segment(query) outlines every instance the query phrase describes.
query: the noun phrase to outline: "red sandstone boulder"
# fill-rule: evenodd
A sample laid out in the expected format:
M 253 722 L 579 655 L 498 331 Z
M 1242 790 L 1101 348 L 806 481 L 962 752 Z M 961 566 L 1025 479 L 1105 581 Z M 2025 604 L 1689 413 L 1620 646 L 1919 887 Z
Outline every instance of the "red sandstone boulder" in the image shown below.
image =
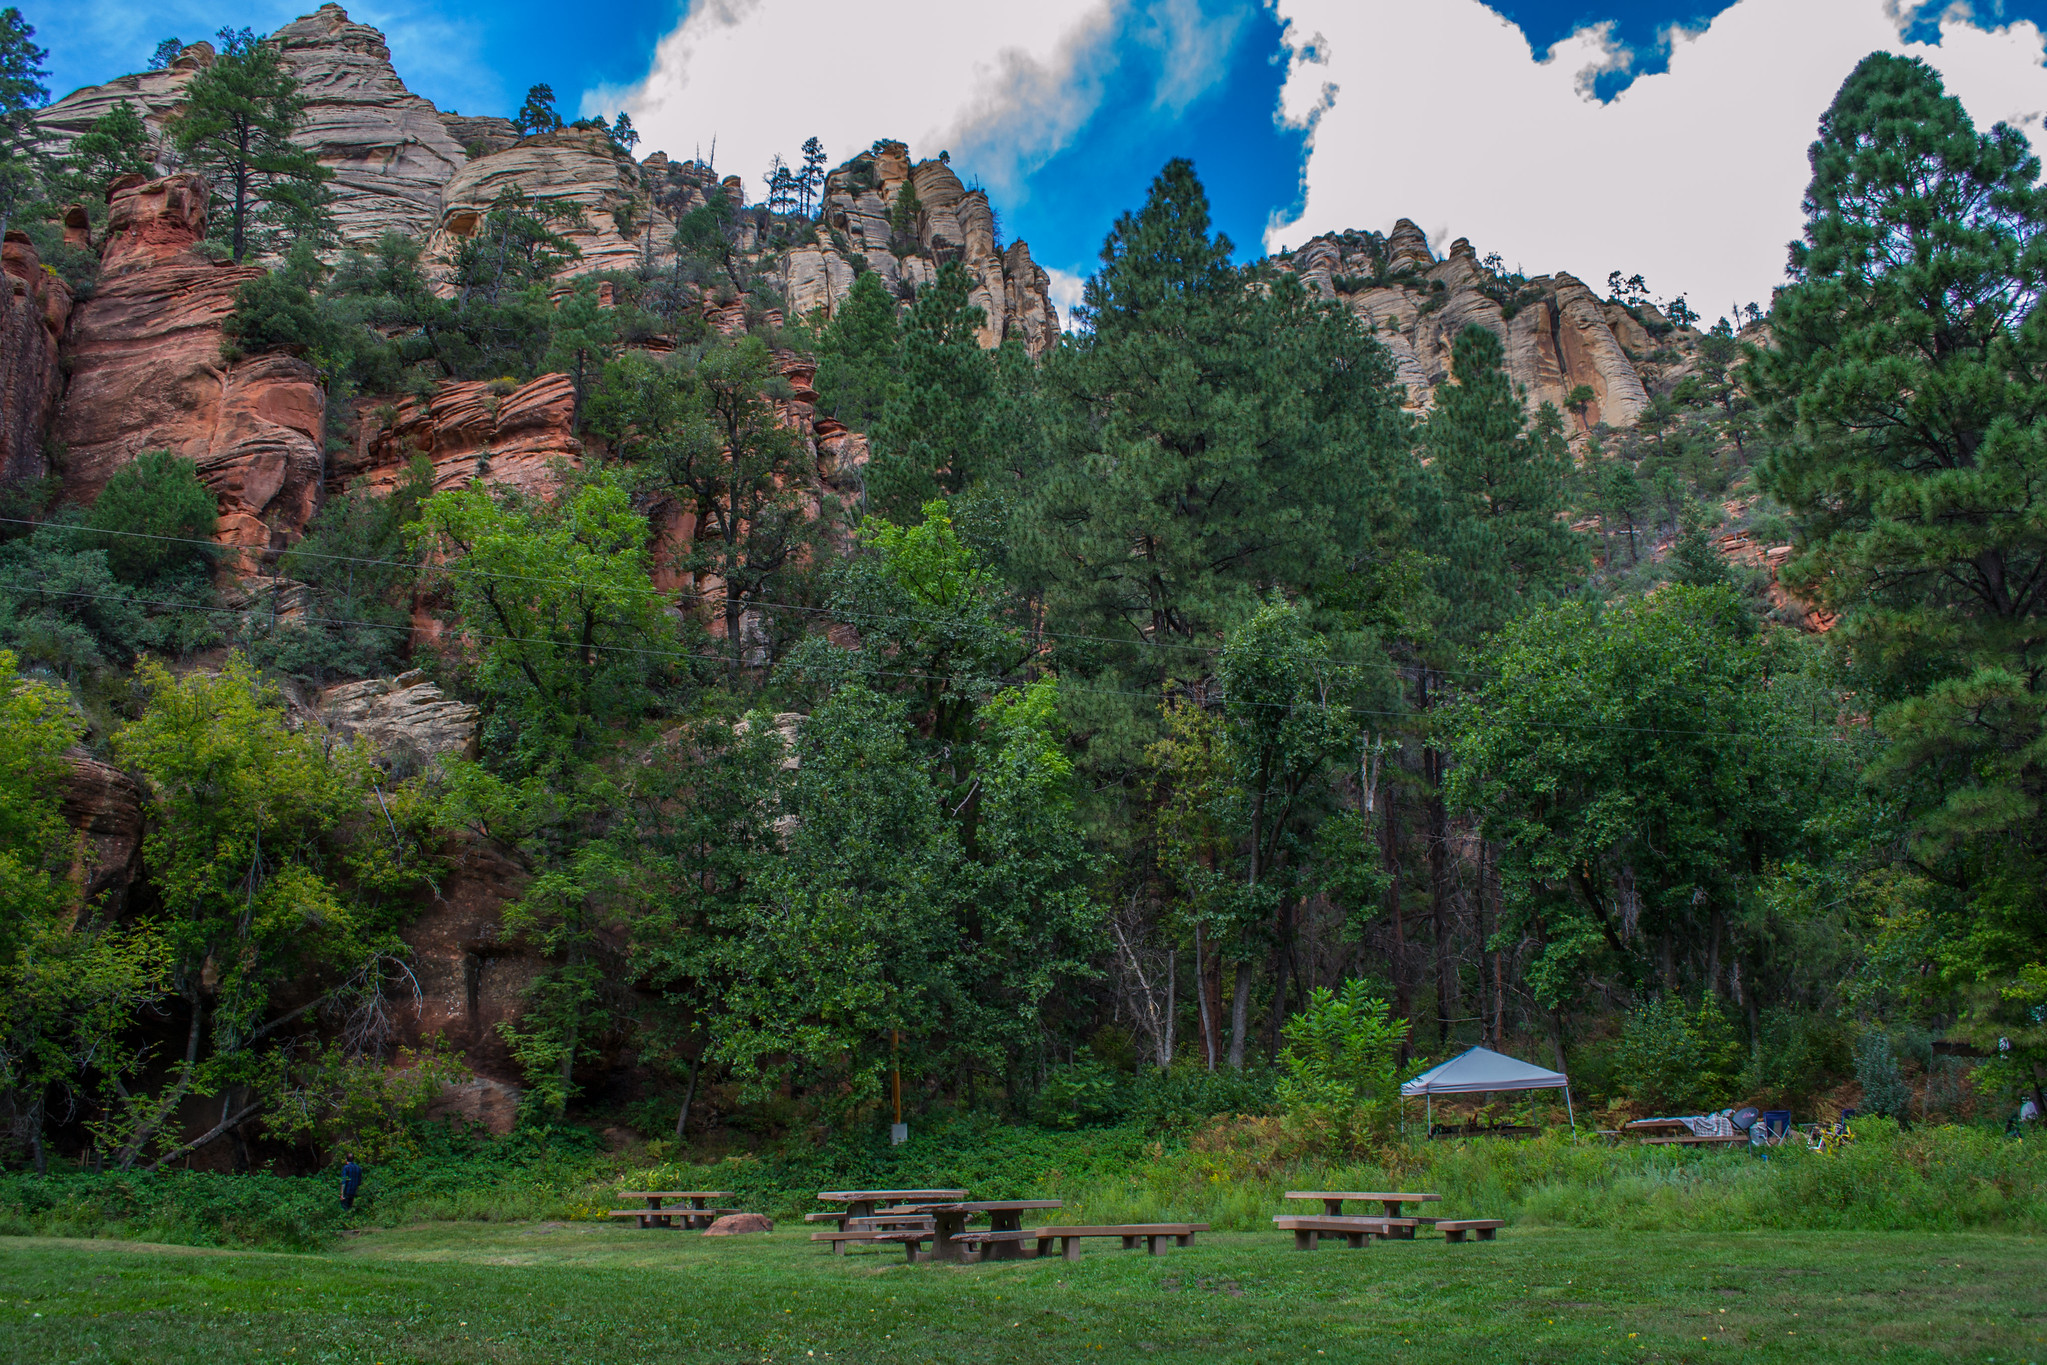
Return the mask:
M 74 868 L 87 905 L 105 897 L 98 908 L 116 914 L 124 907 L 128 889 L 138 875 L 144 823 L 139 788 L 124 772 L 91 758 L 83 749 L 74 747 L 65 755 L 70 766 L 64 778 L 60 809 L 68 825 L 81 836 L 80 860 Z
M 703 1235 L 709 1237 L 771 1232 L 774 1226 L 773 1221 L 764 1215 L 753 1213 L 727 1214 L 713 1221 L 704 1231 Z

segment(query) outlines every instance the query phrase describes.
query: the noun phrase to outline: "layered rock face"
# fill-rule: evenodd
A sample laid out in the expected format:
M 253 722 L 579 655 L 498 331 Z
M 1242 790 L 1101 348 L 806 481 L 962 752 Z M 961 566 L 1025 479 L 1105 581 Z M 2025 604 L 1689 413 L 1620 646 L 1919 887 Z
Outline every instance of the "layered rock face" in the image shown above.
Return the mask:
M 811 245 L 795 247 L 784 256 L 780 285 L 792 316 L 833 315 L 850 291 L 859 255 L 898 298 L 913 298 L 915 290 L 935 278 L 938 263 L 958 260 L 974 280 L 969 300 L 984 311 L 981 344 L 992 348 L 1014 334 L 1037 356 L 1055 344 L 1060 329 L 1047 274 L 1032 261 L 1026 244 L 1020 242 L 1003 251 L 997 239 L 993 213 L 983 190 L 968 190 L 947 164 L 933 159 L 911 164 L 905 144 L 889 142 L 850 161 L 828 175 L 823 192 L 822 223 Z M 906 185 L 921 206 L 908 233 L 897 235 L 891 222 L 896 201 Z
M 5 293 L 0 295 L 0 486 L 41 479 L 46 473 L 43 439 L 63 389 L 58 350 L 73 304 L 69 289 L 60 278 L 45 270 L 25 234 L 10 231 L 0 253 Z
M 479 711 L 473 706 L 449 698 L 418 669 L 397 676 L 335 685 L 319 692 L 316 711 L 324 725 L 338 736 L 363 739 L 396 762 L 416 771 L 430 760 L 448 754 L 474 758 Z
M 390 63 L 390 53 L 378 29 L 352 22 L 340 5 L 328 4 L 273 34 L 306 99 L 306 122 L 294 140 L 313 150 L 323 165 L 333 169 L 334 214 L 341 242 L 363 245 L 387 230 L 422 236 L 438 223 L 442 187 L 468 159 L 462 144 L 452 135 L 433 103 L 408 91 Z
M 1469 325 L 1485 326 L 1503 340 L 1510 377 L 1526 390 L 1531 407 L 1547 401 L 1563 412 L 1569 395 L 1582 384 L 1594 394 L 1582 417 L 1566 414 L 1582 431 L 1602 423 L 1615 428 L 1631 426 L 1650 401 L 1642 376 L 1615 328 L 1624 327 L 1638 357 L 1650 350 L 1650 335 L 1621 307 L 1603 304 L 1584 284 L 1568 274 L 1535 277 L 1510 294 L 1480 262 L 1468 241 L 1459 238 L 1446 258 L 1436 261 L 1420 228 L 1403 218 L 1383 241 L 1372 235 L 1351 233 L 1320 236 L 1278 261 L 1324 298 L 1342 301 L 1376 333 L 1393 357 L 1411 407 L 1424 411 L 1432 405 L 1435 386 L 1449 377 L 1455 338 Z
M 184 174 L 146 182 L 132 176 L 114 184 L 100 280 L 93 296 L 74 308 L 67 351 L 72 373 L 54 429 L 65 446 L 65 497 L 89 504 L 113 473 L 145 450 L 164 449 L 194 461 L 201 477 L 221 498 L 219 542 L 263 551 L 283 547 L 300 533 L 318 505 L 326 399 L 309 364 L 276 353 L 229 364 L 221 359 L 222 323 L 232 309 L 236 290 L 261 270 L 217 263 L 192 249 L 205 233 L 208 191 L 200 176 Z
M 331 187 L 341 242 L 363 246 L 388 229 L 423 236 L 438 224 L 441 188 L 468 158 L 461 141 L 453 135 L 432 103 L 408 91 L 392 66 L 380 31 L 351 21 L 340 5 L 328 4 L 271 35 L 300 84 L 307 120 L 295 139 L 335 172 Z M 154 131 L 161 132 L 192 78 L 216 59 L 214 47 L 203 42 L 187 48 L 167 70 L 138 73 L 74 92 L 38 115 L 48 150 L 59 151 L 121 102 L 134 104 Z
M 656 205 L 637 165 L 598 130 L 571 128 L 526 138 L 509 148 L 466 163 L 443 187 L 438 222 L 424 254 L 429 262 L 445 270 L 462 242 L 480 231 L 485 215 L 502 192 L 515 187 L 530 199 L 571 206 L 581 213 L 581 223 L 557 227 L 582 251 L 582 258 L 561 271 L 561 278 L 598 271 L 631 269 L 648 256 L 658 264 L 672 259 L 673 222 Z
M 337 494 L 359 481 L 374 491 L 387 491 L 399 482 L 413 457 L 425 456 L 433 466 L 435 491 L 463 487 L 473 478 L 539 495 L 558 487 L 557 467 L 581 461 L 583 445 L 573 434 L 574 394 L 569 376 L 551 372 L 509 390 L 496 382 L 445 382 L 430 400 L 405 399 L 387 407 L 367 400 L 357 405 L 357 440 L 353 450 L 335 459 L 328 488 Z

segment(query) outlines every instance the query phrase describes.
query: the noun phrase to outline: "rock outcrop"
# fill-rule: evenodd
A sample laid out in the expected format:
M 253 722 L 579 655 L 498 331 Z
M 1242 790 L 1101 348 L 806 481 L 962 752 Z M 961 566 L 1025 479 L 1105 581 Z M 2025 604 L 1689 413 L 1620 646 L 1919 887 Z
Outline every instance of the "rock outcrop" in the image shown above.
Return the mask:
M 9 230 L 0 253 L 4 294 L 0 294 L 0 486 L 15 485 L 45 476 L 44 437 L 63 390 L 58 348 L 72 308 L 72 294 L 62 279 L 44 268 L 25 234 Z
M 444 185 L 438 222 L 424 254 L 430 264 L 445 271 L 462 241 L 479 232 L 485 215 L 503 191 L 516 188 L 529 199 L 575 209 L 581 220 L 556 226 L 583 254 L 559 273 L 561 278 L 598 271 L 631 269 L 647 256 L 659 264 L 672 258 L 673 223 L 657 206 L 637 164 L 602 132 L 591 128 L 569 128 L 523 139 L 510 148 L 468 162 Z
M 240 284 L 261 274 L 259 268 L 219 263 L 193 249 L 205 234 L 209 190 L 198 175 L 182 174 L 145 182 L 134 176 L 114 182 L 101 278 L 92 296 L 74 308 L 66 351 L 72 373 L 54 429 L 67 450 L 63 489 L 68 499 L 90 504 L 112 474 L 145 450 L 162 448 L 192 460 L 221 503 L 217 541 L 262 552 L 280 548 L 297 538 L 317 506 L 321 485 L 325 397 L 309 364 L 287 355 L 267 354 L 229 363 L 221 357 L 222 328 Z
M 300 84 L 307 120 L 294 139 L 333 171 L 334 216 L 341 242 L 364 246 L 388 229 L 419 237 L 438 225 L 442 188 L 468 159 L 462 143 L 451 134 L 433 103 L 409 92 L 391 65 L 389 51 L 378 29 L 351 21 L 340 5 L 330 3 L 277 31 L 273 38 Z
M 998 240 L 993 212 L 984 191 L 966 188 L 948 164 L 937 159 L 911 163 L 905 144 L 886 142 L 829 173 L 823 191 L 821 223 L 811 243 L 795 247 L 783 257 L 780 285 L 792 316 L 833 315 L 848 294 L 860 264 L 876 272 L 893 295 L 906 300 L 935 277 L 939 263 L 959 261 L 973 280 L 969 300 L 984 311 L 981 344 L 992 348 L 1014 334 L 1037 356 L 1055 344 L 1060 329 L 1047 274 L 1031 260 L 1027 245 L 1019 242 L 1004 250 Z M 907 186 L 919 207 L 903 233 L 895 231 L 895 206 Z
M 448 754 L 474 758 L 476 753 L 479 712 L 474 706 L 450 699 L 418 669 L 390 678 L 365 680 L 327 687 L 318 694 L 315 709 L 324 725 L 339 737 L 366 739 L 393 767 L 416 772 L 432 759 Z
M 80 836 L 80 858 L 73 868 L 86 908 L 116 916 L 125 908 L 128 889 L 139 873 L 143 831 L 143 815 L 139 788 L 125 773 L 90 757 L 82 748 L 74 748 L 64 755 L 69 765 L 63 781 L 60 810 L 69 827 Z
M 373 491 L 386 491 L 398 483 L 412 459 L 424 455 L 432 465 L 435 491 L 462 487 L 475 477 L 531 493 L 545 493 L 558 486 L 557 468 L 564 462 L 575 464 L 582 458 L 583 444 L 573 435 L 574 395 L 569 376 L 551 372 L 517 387 L 494 381 L 445 382 L 429 400 L 405 399 L 390 406 L 367 401 L 357 404 L 358 435 L 354 449 L 336 458 L 330 471 L 329 490 L 337 494 L 359 481 Z
M 1582 282 L 1567 274 L 1531 278 L 1518 284 L 1485 268 L 1468 241 L 1457 239 L 1446 258 L 1437 261 L 1419 227 L 1403 218 L 1389 235 L 1346 233 L 1320 236 L 1278 260 L 1324 298 L 1340 300 L 1370 327 L 1390 352 L 1413 409 L 1432 407 L 1435 387 L 1449 377 L 1455 339 L 1468 325 L 1484 326 L 1499 336 L 1506 350 L 1508 374 L 1526 390 L 1530 407 L 1547 402 L 1564 412 L 1570 395 L 1581 386 L 1591 389 L 1593 401 L 1565 418 L 1583 432 L 1602 423 L 1613 428 L 1630 427 L 1650 402 L 1641 372 L 1616 331 L 1618 314 L 1636 356 L 1645 355 L 1651 344 L 1648 332 L 1621 306 L 1601 302 Z
M 754 1213 L 737 1213 L 724 1215 L 712 1221 L 702 1234 L 707 1237 L 773 1232 L 774 1222 L 765 1215 Z
M 393 69 L 383 35 L 375 28 L 353 22 L 339 5 L 327 4 L 271 35 L 299 83 L 307 120 L 294 138 L 333 171 L 334 215 L 343 245 L 366 245 L 387 229 L 422 236 L 438 224 L 442 187 L 468 158 L 462 141 L 453 135 L 432 102 L 411 93 Z M 168 69 L 127 75 L 105 84 L 77 90 L 38 114 L 47 149 L 57 153 L 120 103 L 133 104 L 159 137 L 192 78 L 217 58 L 211 43 L 188 46 Z

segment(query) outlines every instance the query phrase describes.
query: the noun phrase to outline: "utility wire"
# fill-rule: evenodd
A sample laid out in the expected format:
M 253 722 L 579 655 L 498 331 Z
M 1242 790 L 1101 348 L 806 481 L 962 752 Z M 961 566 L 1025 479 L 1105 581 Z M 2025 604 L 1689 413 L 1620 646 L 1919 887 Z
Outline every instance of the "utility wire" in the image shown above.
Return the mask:
M 1529 728 L 1711 738 L 1773 740 L 1800 739 L 1814 742 L 1849 743 L 1855 736 L 1791 730 L 1749 735 L 1717 730 L 1684 730 L 1665 727 L 1626 726 L 1600 722 L 1530 721 L 1519 722 Z M 473 641 L 619 654 L 686 662 L 710 662 L 712 655 L 625 645 L 585 645 L 572 641 L 488 634 L 466 629 L 458 633 Z M 51 589 L 51 598 L 118 602 L 245 617 L 249 608 L 205 605 L 170 599 L 151 599 Z M 1276 710 L 1319 709 L 1366 717 L 1413 720 L 1417 713 L 1328 703 L 1302 704 L 1239 701 L 1233 704 Z M 289 621 L 413 634 L 413 625 L 299 615 Z M 871 676 L 923 681 L 956 682 L 954 675 L 898 670 L 870 669 L 862 671 Z M 1160 694 L 1151 690 L 1094 687 L 1083 682 L 1077 688 L 1096 695 L 1117 695 L 1155 700 Z
M 412 561 L 329 554 L 295 547 L 285 553 L 337 563 L 396 568 L 542 585 L 575 586 L 575 579 L 514 573 L 453 565 L 423 565 Z M 1142 638 L 1111 637 L 1034 627 L 1029 633 L 1045 638 L 1179 652 L 1207 656 L 1221 655 L 1225 647 L 1160 641 Z M 954 620 L 883 613 L 868 613 L 777 601 L 754 601 L 753 607 L 826 616 L 836 619 L 898 622 L 935 626 L 956 625 Z M 256 548 L 223 546 L 217 541 L 116 530 L 100 530 L 84 527 L 57 527 L 85 535 L 114 535 L 225 552 Z M 1485 671 L 1405 664 L 1383 659 L 1344 660 L 1331 657 L 1327 661 L 1342 667 L 1384 669 L 1395 672 L 1416 667 L 1446 677 L 1481 678 L 1492 676 Z M 685 588 L 663 596 L 723 603 L 725 596 Z M 0 523 L 34 527 L 57 524 L 0 516 Z

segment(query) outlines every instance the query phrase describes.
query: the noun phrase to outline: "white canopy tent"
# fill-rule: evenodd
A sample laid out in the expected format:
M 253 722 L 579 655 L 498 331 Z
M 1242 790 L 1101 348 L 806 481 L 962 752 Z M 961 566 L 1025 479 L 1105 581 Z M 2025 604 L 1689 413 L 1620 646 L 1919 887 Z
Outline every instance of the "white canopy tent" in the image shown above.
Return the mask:
M 1575 1121 L 1566 1074 L 1530 1064 L 1483 1047 L 1475 1047 L 1413 1078 L 1402 1086 L 1402 1098 L 1424 1097 L 1431 1129 L 1433 1095 L 1562 1088 L 1574 1132 Z

